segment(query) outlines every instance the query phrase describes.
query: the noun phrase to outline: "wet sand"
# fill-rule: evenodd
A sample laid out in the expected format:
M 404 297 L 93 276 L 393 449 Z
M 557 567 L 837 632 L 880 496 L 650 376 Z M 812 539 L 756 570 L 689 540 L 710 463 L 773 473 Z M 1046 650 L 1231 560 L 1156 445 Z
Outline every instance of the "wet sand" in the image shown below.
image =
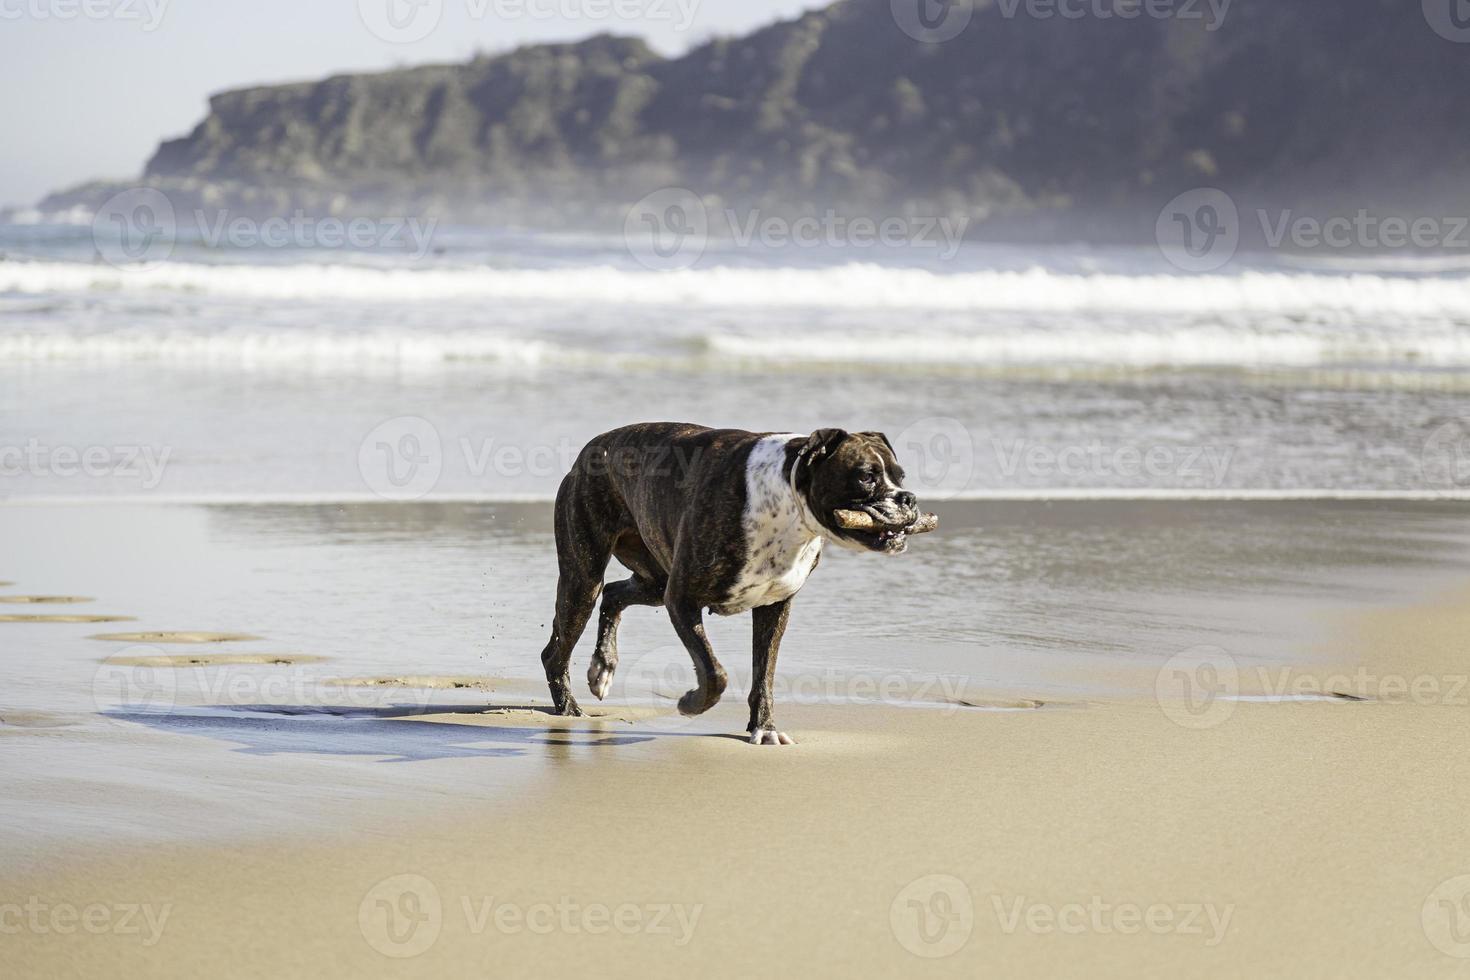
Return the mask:
M 149 904 L 164 922 L 157 934 L 24 933 L 6 937 L 7 960 L 24 975 L 193 976 L 524 975 L 536 970 L 631 977 L 677 969 L 730 978 L 764 970 L 825 976 L 960 975 L 1135 976 L 1210 975 L 1452 976 L 1465 965 L 1432 945 L 1440 906 L 1426 904 L 1445 881 L 1462 898 L 1470 846 L 1459 774 L 1470 762 L 1463 707 L 1241 704 L 1219 729 L 1188 731 L 1149 705 L 989 714 L 865 707 L 801 708 L 786 713 L 803 740 L 792 752 L 760 752 L 731 738 L 654 735 L 612 722 L 532 724 L 515 714 L 434 715 L 398 721 L 408 742 L 430 726 L 456 726 L 464 737 L 514 741 L 539 758 L 547 775 L 498 800 L 428 798 L 377 806 L 333 834 L 263 843 L 72 852 L 6 883 L 8 896 L 35 896 L 50 907 Z M 486 782 L 515 759 L 487 762 Z
M 0 722 L 0 944 L 15 975 L 199 976 L 564 975 L 644 976 L 674 970 L 720 977 L 766 972 L 837 976 L 946 975 L 1151 976 L 1453 976 L 1464 969 L 1470 841 L 1462 779 L 1470 760 L 1464 638 L 1470 631 L 1470 589 L 1447 544 L 1461 541 L 1462 517 L 1413 509 L 1382 517 L 1385 552 L 1356 513 L 1335 565 L 1306 552 L 1292 579 L 1272 552 L 1206 555 L 1214 580 L 1259 575 L 1256 619 L 1239 616 L 1248 598 L 1212 583 L 1187 602 L 1100 587 L 1065 627 L 1094 633 L 1095 648 L 1040 663 L 1030 642 L 958 638 L 987 653 L 961 678 L 942 639 L 906 644 L 915 673 L 892 691 L 859 661 L 816 660 L 793 631 L 777 718 L 800 742 L 790 750 L 745 745 L 739 692 L 701 719 L 680 719 L 666 701 L 684 675 L 638 665 L 631 631 L 624 636 L 627 684 L 590 719 L 554 719 L 531 672 L 508 673 L 491 647 L 475 670 L 407 631 L 381 655 L 358 636 L 312 645 L 280 596 L 298 590 L 278 572 L 302 541 L 235 555 L 227 535 L 174 541 L 173 562 L 227 568 L 238 559 L 282 607 L 273 622 L 244 594 L 208 598 L 234 571 L 178 599 L 193 615 L 150 607 L 147 593 L 101 577 L 26 552 L 2 569 L 29 594 L 86 594 L 137 615 L 144 632 L 243 633 L 267 638 L 148 653 L 91 639 L 86 625 L 7 623 Z M 1117 514 L 1074 505 L 1026 532 L 1030 547 L 1056 563 L 1089 523 L 1112 528 Z M 1119 652 L 1130 618 L 1144 638 L 1196 627 L 1193 643 Z M 167 538 L 177 514 L 140 521 Z M 746 651 L 725 641 L 721 656 L 737 667 Z M 1199 510 L 1196 523 L 1241 523 Z

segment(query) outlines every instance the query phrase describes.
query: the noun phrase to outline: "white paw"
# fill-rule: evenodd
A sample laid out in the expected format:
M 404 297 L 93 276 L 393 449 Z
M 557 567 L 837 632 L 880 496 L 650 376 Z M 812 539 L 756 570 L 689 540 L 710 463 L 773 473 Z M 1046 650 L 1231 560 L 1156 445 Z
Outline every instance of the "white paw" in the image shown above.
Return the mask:
M 755 745 L 792 745 L 796 743 L 787 733 L 767 729 L 759 729 L 751 733 L 750 744 Z
M 603 700 L 609 688 L 614 672 L 613 668 L 608 668 L 600 658 L 594 658 L 588 670 L 587 677 L 590 692 L 599 700 Z

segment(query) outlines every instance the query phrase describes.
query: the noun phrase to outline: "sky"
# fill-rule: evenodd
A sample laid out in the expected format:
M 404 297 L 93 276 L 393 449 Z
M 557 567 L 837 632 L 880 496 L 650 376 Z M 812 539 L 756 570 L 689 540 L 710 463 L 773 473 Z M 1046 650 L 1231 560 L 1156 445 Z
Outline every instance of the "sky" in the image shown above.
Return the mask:
M 160 140 L 187 134 L 206 113 L 208 94 L 229 88 L 426 63 L 466 60 L 478 51 L 503 51 L 524 43 L 579 39 L 602 32 L 641 35 L 664 54 L 676 54 L 715 35 L 735 34 L 824 5 L 830 0 L 0 0 L 0 134 L 0 206 L 33 204 L 49 192 L 95 178 L 125 179 L 138 175 Z

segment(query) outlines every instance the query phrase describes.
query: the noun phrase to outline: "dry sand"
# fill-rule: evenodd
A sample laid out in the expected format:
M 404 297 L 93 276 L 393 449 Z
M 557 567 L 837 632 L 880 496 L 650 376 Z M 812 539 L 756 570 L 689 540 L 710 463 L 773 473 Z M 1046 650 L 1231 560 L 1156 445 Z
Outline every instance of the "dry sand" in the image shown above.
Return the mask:
M 239 843 L 113 850 L 87 846 L 6 878 L 0 916 L 6 976 L 368 977 L 373 976 L 833 976 L 1461 976 L 1470 966 L 1470 840 L 1464 777 L 1470 767 L 1464 638 L 1470 634 L 1470 603 L 1461 594 L 1432 605 L 1359 617 L 1339 625 L 1336 666 L 1284 678 L 1299 695 L 1331 690 L 1372 700 L 1263 701 L 1283 680 L 1238 663 L 1234 686 L 1248 698 L 1161 703 L 1146 693 L 1155 678 L 1140 677 L 1137 699 L 1005 711 L 864 705 L 780 707 L 780 720 L 801 742 L 794 748 L 752 748 L 737 739 L 621 715 L 569 722 L 528 711 L 522 698 L 499 709 L 396 717 L 405 744 L 445 724 L 528 748 L 527 755 L 483 760 L 487 784 L 532 760 L 538 772 L 513 794 L 437 794 L 368 806 L 332 833 Z M 1362 665 L 1344 681 L 1343 662 Z

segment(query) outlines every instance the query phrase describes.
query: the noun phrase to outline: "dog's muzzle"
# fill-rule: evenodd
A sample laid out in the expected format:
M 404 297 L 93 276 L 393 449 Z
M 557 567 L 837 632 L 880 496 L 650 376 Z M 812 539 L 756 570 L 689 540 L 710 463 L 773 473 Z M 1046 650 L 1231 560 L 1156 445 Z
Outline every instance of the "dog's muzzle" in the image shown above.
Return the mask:
M 910 491 L 899 491 L 894 494 L 876 501 L 834 511 L 833 516 L 834 522 L 846 538 L 872 550 L 887 554 L 897 554 L 906 549 L 909 534 L 927 533 L 937 528 L 938 520 L 934 514 L 921 514 L 917 508 L 917 497 Z

